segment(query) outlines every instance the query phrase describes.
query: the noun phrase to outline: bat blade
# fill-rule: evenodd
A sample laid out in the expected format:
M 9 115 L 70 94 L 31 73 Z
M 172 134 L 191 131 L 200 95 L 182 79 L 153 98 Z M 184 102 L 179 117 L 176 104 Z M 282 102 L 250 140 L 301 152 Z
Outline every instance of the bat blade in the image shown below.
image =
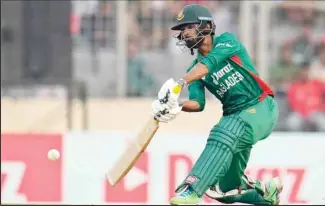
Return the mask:
M 159 122 L 153 118 L 149 118 L 151 119 L 148 121 L 140 132 L 128 146 L 124 152 L 112 168 L 106 175 L 106 177 L 111 185 L 114 186 L 117 184 L 125 177 L 135 164 L 137 160 L 141 157 L 142 154 L 146 149 L 159 127 Z

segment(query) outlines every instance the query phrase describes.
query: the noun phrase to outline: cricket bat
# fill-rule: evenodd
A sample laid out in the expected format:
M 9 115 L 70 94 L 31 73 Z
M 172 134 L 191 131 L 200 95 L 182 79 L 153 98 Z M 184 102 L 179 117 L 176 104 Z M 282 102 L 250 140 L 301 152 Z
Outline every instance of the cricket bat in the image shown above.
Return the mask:
M 106 177 L 111 185 L 114 186 L 120 182 L 128 173 L 133 167 L 142 154 L 146 149 L 159 127 L 159 123 L 155 118 L 151 117 L 137 136 L 128 146 L 127 148 L 116 163 L 112 168 L 106 175 Z M 176 94 L 180 93 L 182 89 L 182 85 L 176 85 L 172 92 Z
M 125 151 L 117 162 L 109 172 L 106 176 L 110 184 L 114 186 L 121 181 L 120 180 L 126 176 L 128 172 L 132 169 L 137 160 L 139 159 L 142 154 L 146 149 L 159 127 L 159 123 L 156 119 L 152 118 L 150 118 L 148 122 L 147 122 L 142 130 L 136 138 L 130 143 Z

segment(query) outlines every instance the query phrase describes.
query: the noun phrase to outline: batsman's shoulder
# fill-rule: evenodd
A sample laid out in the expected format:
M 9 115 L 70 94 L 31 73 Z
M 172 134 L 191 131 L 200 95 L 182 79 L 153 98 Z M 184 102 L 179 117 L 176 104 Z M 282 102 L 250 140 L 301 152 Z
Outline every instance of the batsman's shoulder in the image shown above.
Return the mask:
M 222 52 L 231 53 L 238 52 L 242 50 L 243 46 L 237 37 L 237 36 L 232 33 L 228 32 L 224 32 L 226 33 L 223 33 L 215 39 L 213 51 L 218 52 L 218 53 L 222 51 Z
M 220 42 L 231 41 L 239 41 L 238 37 L 234 34 L 229 32 L 225 32 L 223 33 L 217 37 Z

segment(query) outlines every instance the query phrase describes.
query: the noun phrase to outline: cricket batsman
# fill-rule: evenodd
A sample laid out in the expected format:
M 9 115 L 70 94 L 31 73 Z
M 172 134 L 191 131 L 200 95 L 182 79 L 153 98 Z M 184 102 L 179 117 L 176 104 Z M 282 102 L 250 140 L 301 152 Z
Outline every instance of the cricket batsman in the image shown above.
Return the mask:
M 253 145 L 269 136 L 274 128 L 278 117 L 278 106 L 275 100 L 273 91 L 260 77 L 247 51 L 240 41 L 232 33 L 224 33 L 219 36 L 215 36 L 215 25 L 211 14 L 207 8 L 197 4 L 192 4 L 184 7 L 177 17 L 177 24 L 170 29 L 180 31 L 177 45 L 187 48 L 194 56 L 194 50 L 197 49 L 197 58 L 192 62 L 183 78 L 177 81 L 171 78 L 164 83 L 158 94 L 158 99 L 152 103 L 152 111 L 154 116 L 158 121 L 167 123 L 175 118 L 181 111 L 188 112 L 199 112 L 204 110 L 205 104 L 205 88 L 223 103 L 223 116 L 218 123 L 211 130 L 205 147 L 197 161 L 183 182 L 176 189 L 176 196 L 169 201 L 171 205 L 189 204 L 199 204 L 204 193 L 211 198 L 223 203 L 241 203 L 263 205 L 279 205 L 279 195 L 282 190 L 280 179 L 276 177 L 266 182 L 252 179 L 244 174 Z M 179 96 L 174 89 L 178 85 L 183 89 L 188 87 L 190 99 L 182 103 L 178 101 Z M 265 155 L 272 155 L 269 151 L 265 151 Z

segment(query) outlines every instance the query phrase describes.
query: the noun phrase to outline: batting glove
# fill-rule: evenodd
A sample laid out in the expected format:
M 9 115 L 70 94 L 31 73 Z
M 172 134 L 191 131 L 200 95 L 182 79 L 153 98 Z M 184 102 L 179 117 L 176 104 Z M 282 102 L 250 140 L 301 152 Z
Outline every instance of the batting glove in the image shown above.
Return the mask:
M 170 107 L 166 104 L 160 102 L 162 101 L 158 100 L 155 100 L 152 104 L 152 115 L 160 122 L 168 123 L 169 122 L 175 119 L 177 115 L 181 112 L 182 108 L 178 104 L 173 104 L 173 107 Z

